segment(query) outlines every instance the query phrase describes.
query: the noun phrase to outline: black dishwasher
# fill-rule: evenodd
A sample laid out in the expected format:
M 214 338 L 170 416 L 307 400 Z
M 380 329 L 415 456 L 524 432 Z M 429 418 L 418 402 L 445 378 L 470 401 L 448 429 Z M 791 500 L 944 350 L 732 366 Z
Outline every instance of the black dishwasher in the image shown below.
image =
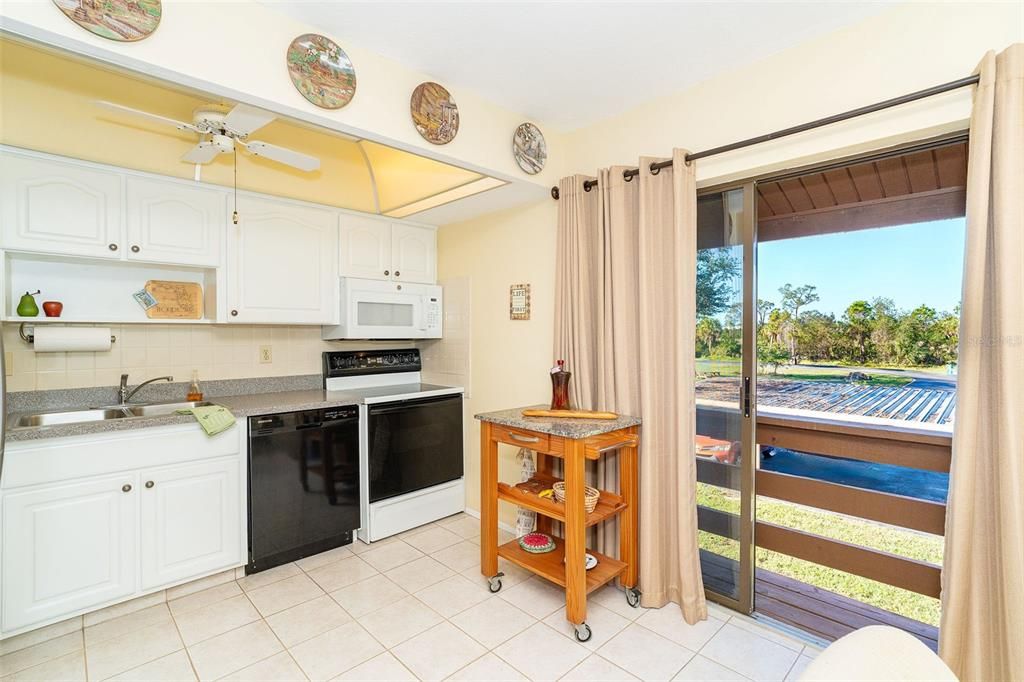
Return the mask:
M 249 559 L 245 573 L 250 574 L 350 543 L 360 525 L 358 408 L 354 405 L 335 408 L 302 411 L 249 418 Z

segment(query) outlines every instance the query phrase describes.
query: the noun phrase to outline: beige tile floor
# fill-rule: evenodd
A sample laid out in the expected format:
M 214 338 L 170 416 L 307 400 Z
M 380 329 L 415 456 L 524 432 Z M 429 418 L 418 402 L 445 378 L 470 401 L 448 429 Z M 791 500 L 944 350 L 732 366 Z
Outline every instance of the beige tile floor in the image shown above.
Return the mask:
M 792 680 L 819 650 L 783 632 L 711 604 L 709 620 L 690 627 L 673 604 L 657 610 L 629 608 L 621 591 L 609 586 L 591 596 L 587 619 L 593 630 L 591 642 L 578 643 L 563 616 L 564 597 L 557 588 L 513 566 L 501 566 L 506 574 L 502 591 L 492 596 L 478 572 L 479 521 L 461 514 L 370 546 L 357 543 L 248 577 L 229 572 L 0 642 L 1 680 L 417 680 Z

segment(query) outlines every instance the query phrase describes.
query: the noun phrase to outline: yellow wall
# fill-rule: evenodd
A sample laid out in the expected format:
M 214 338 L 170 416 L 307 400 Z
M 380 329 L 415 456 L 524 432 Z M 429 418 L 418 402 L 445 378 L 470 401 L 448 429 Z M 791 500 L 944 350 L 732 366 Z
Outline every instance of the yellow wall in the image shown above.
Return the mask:
M 179 160 L 198 140 L 197 135 L 106 110 L 93 104 L 100 99 L 190 123 L 194 108 L 214 101 L 0 39 L 0 143 L 182 178 L 193 178 L 194 165 Z M 238 151 L 238 184 L 240 188 L 367 212 L 376 212 L 370 173 L 360 143 L 326 131 L 278 119 L 255 132 L 251 137 L 319 157 L 322 168 L 310 174 Z M 482 177 L 473 172 L 377 144 L 363 143 L 374 169 L 382 209 L 410 203 Z M 224 154 L 202 168 L 202 181 L 227 186 L 232 184 L 232 156 Z
M 438 233 L 439 255 L 439 279 L 443 281 L 466 278 L 471 291 L 471 371 L 466 402 L 466 463 L 467 507 L 479 510 L 479 424 L 473 414 L 516 406 L 548 402 L 550 398 L 550 380 L 548 371 L 553 362 L 553 293 L 555 277 L 555 229 L 557 208 L 553 201 L 547 200 L 523 208 L 495 213 L 468 221 L 444 226 Z M 520 283 L 530 283 L 532 299 L 531 319 L 526 322 L 509 320 L 509 286 Z M 511 449 L 503 455 L 503 480 L 518 480 Z M 513 522 L 509 509 L 503 509 L 504 520 Z

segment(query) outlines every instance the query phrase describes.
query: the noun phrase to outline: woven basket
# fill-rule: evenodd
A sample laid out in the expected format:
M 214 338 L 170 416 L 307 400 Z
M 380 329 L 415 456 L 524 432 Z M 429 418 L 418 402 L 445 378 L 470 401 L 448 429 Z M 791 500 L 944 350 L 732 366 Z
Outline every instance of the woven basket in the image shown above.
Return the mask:
M 600 493 L 597 489 L 589 486 L 585 486 L 585 500 L 584 500 L 586 512 L 590 513 L 594 511 L 597 505 L 599 499 Z M 554 483 L 552 486 L 556 500 L 561 503 L 565 503 L 565 483 L 561 481 Z

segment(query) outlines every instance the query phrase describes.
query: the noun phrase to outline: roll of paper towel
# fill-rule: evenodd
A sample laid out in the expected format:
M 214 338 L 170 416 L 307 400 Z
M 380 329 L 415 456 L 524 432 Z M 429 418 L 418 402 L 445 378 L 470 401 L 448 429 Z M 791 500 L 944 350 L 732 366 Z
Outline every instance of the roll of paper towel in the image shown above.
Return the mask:
M 34 341 L 33 345 L 35 352 L 94 351 L 108 351 L 111 346 L 111 328 L 65 327 L 37 326 L 34 331 Z

